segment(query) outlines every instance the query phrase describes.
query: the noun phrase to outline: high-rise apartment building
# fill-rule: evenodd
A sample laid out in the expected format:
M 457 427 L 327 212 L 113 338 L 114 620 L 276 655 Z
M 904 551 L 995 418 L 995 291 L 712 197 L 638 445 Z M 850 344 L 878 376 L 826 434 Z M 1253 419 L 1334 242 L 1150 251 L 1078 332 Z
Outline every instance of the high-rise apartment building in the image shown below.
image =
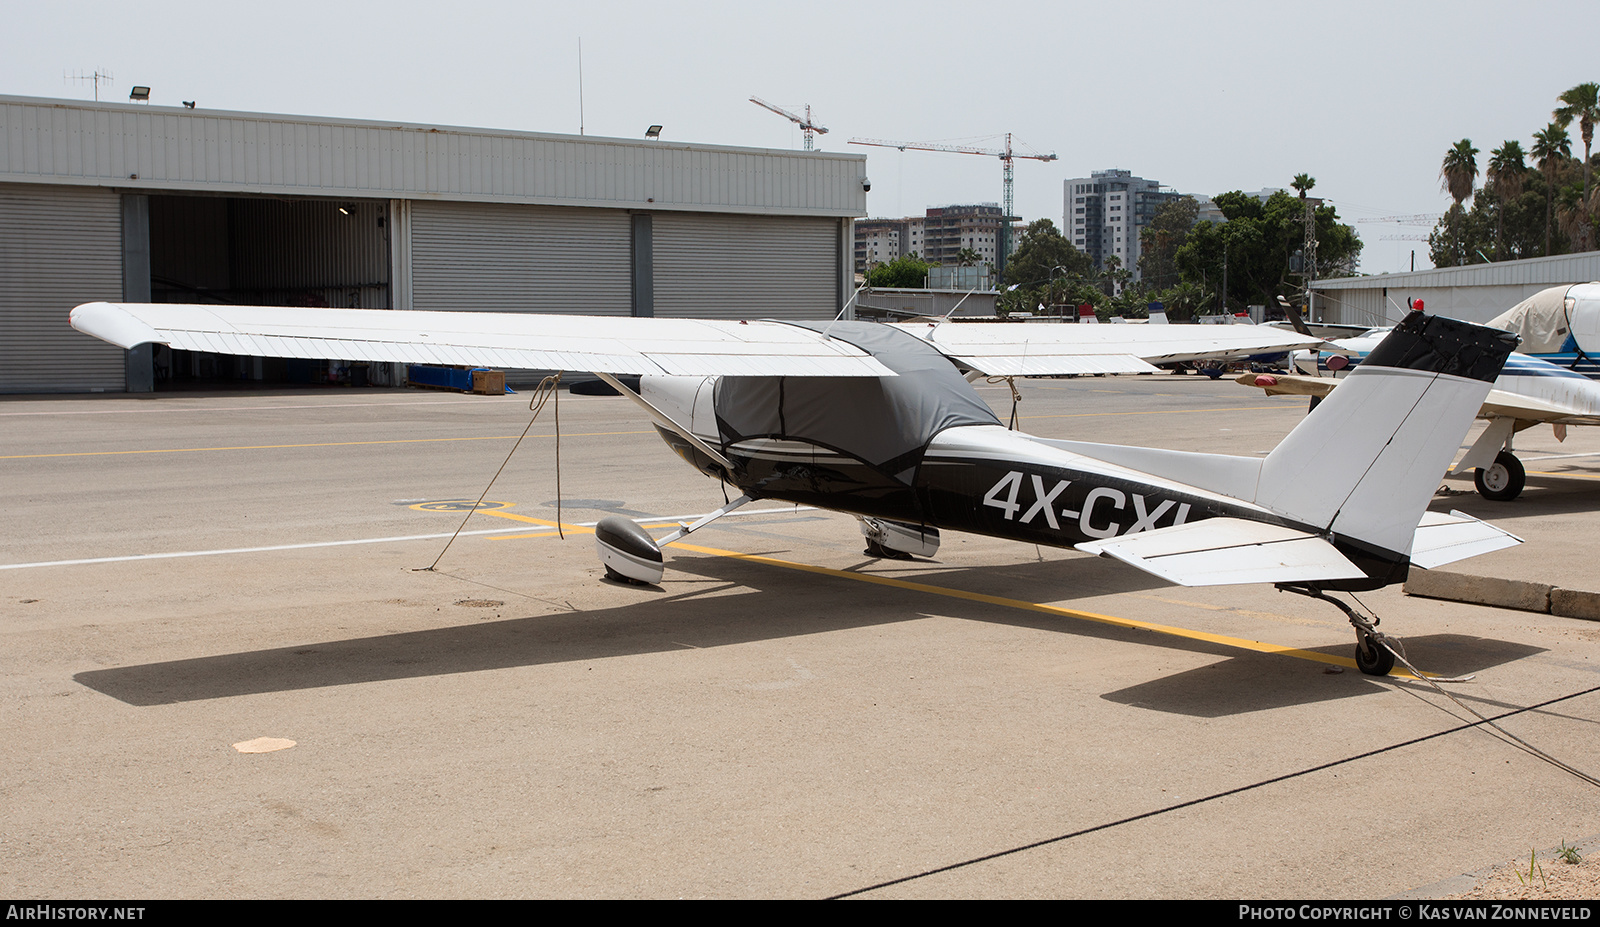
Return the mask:
M 1173 191 L 1162 191 L 1158 182 L 1134 176 L 1127 170 L 1112 169 L 1092 172 L 1090 177 L 1065 180 L 1063 235 L 1078 249 L 1091 257 L 1097 269 L 1104 269 L 1108 258 L 1117 257 L 1122 267 L 1133 272 L 1133 280 L 1139 279 L 1140 229 L 1149 224 L 1159 206 L 1181 195 Z
M 976 204 L 928 208 L 924 216 L 898 219 L 859 219 L 854 223 L 855 263 L 857 272 L 864 272 L 870 265 L 891 261 L 913 252 L 929 263 L 955 264 L 962 249 L 976 252 L 980 264 L 998 264 L 1003 211 L 996 204 Z M 1013 229 L 1010 248 L 1015 251 L 1018 236 Z

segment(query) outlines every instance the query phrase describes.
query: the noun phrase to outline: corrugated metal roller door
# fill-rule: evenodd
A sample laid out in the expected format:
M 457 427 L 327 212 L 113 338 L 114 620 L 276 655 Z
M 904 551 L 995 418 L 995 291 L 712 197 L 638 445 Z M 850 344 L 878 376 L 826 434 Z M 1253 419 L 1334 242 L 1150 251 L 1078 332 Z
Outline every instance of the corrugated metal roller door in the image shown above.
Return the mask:
M 0 392 L 61 392 L 124 389 L 124 350 L 72 330 L 68 321 L 69 309 L 86 301 L 122 299 L 121 197 L 102 189 L 0 184 L 0 358 Z
M 414 201 L 411 208 L 413 307 L 422 310 L 516 311 L 616 315 L 631 315 L 630 218 L 623 210 Z
M 657 212 L 653 219 L 654 295 L 656 315 L 665 317 L 827 319 L 837 313 L 838 219 Z

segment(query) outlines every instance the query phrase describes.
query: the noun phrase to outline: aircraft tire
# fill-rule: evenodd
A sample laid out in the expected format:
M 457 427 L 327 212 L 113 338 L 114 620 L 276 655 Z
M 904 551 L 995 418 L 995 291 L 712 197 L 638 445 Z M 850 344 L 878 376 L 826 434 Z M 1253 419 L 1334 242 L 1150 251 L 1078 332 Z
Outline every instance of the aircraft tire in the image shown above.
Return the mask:
M 914 559 L 911 554 L 886 547 L 868 538 L 863 554 L 878 559 L 901 560 L 909 561 Z
M 1395 656 L 1388 648 L 1365 636 L 1360 636 L 1357 642 L 1355 660 L 1358 668 L 1363 674 L 1375 676 L 1387 676 L 1394 666 Z
M 1525 468 L 1517 457 L 1508 451 L 1501 451 L 1497 456 L 1495 462 L 1490 467 L 1475 469 L 1475 486 L 1480 495 L 1492 501 L 1510 501 L 1519 496 L 1526 484 Z

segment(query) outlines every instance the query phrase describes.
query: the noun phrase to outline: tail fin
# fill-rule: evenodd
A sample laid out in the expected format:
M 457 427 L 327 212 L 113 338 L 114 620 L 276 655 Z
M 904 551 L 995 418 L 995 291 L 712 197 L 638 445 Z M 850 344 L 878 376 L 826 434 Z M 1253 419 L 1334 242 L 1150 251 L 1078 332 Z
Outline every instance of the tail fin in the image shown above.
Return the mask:
M 1403 573 L 1419 521 L 1496 377 L 1519 339 L 1506 332 L 1456 320 L 1426 316 L 1420 311 L 1411 313 L 1350 375 L 1263 460 L 1254 502 L 1295 520 L 1322 529 L 1375 580 L 1385 568 Z

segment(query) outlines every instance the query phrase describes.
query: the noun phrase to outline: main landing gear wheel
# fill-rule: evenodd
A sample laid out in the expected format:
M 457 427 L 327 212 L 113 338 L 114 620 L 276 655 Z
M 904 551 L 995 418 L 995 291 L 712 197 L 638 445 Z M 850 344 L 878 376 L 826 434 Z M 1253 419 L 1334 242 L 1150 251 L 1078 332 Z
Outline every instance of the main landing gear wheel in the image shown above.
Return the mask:
M 1395 664 L 1395 655 L 1381 643 L 1378 635 L 1374 634 L 1359 633 L 1355 659 L 1358 668 L 1363 674 L 1375 676 L 1387 676 Z
M 1492 466 L 1475 470 L 1475 485 L 1479 494 L 1492 501 L 1510 501 L 1516 498 L 1525 487 L 1526 479 L 1525 469 L 1517 457 L 1508 451 L 1501 451 Z
M 865 542 L 866 546 L 863 552 L 864 555 L 880 559 L 910 561 L 915 558 L 910 554 L 887 547 L 869 538 Z

